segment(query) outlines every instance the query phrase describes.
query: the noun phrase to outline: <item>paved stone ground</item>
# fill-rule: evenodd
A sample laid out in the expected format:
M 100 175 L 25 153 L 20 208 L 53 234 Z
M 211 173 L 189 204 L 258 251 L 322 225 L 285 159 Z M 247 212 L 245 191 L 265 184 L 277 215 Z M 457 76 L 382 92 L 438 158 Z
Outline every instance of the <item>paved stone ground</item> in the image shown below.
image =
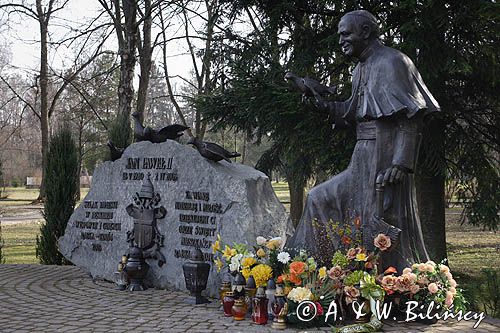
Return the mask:
M 270 325 L 262 326 L 255 325 L 249 320 L 236 322 L 231 318 L 224 317 L 216 301 L 207 305 L 189 306 L 183 302 L 186 297 L 185 293 L 150 289 L 144 292 L 129 293 L 115 290 L 112 283 L 101 281 L 94 281 L 77 267 L 70 266 L 14 265 L 0 265 L 0 332 L 162 332 L 279 332 L 271 329 Z M 500 332 L 500 321 L 489 318 L 483 321 L 476 330 L 472 330 L 473 322 L 442 321 L 434 325 L 426 326 L 420 324 L 387 322 L 384 326 L 384 332 Z M 329 332 L 328 327 L 320 330 L 307 330 L 307 332 Z M 301 332 L 296 329 L 288 329 L 283 332 Z

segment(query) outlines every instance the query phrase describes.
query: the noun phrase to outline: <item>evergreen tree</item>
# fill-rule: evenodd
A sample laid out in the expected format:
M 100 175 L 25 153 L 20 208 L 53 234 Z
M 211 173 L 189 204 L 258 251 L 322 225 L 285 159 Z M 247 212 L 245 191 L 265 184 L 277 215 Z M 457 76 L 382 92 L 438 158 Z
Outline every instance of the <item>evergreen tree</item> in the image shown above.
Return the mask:
M 209 95 L 198 97 L 196 106 L 203 109 L 205 118 L 214 121 L 217 127 L 231 127 L 257 136 L 268 135 L 276 143 L 265 157 L 267 162 L 281 162 L 291 186 L 292 215 L 292 220 L 296 221 L 302 204 L 301 189 L 305 179 L 323 169 L 333 175 L 344 168 L 351 152 L 353 134 L 331 131 L 326 118 L 300 103 L 298 94 L 288 91 L 282 75 L 289 69 L 299 75 L 320 78 L 322 82 L 339 84 L 341 93 L 349 92 L 351 63 L 341 54 L 338 44 L 337 23 L 346 12 L 357 9 L 366 9 L 379 18 L 383 25 L 381 37 L 385 44 L 401 50 L 415 62 L 429 89 L 440 103 L 443 112 L 433 117 L 427 127 L 419 160 L 421 173 L 417 175 L 419 198 L 422 222 L 433 258 L 444 258 L 444 179 L 456 180 L 463 190 L 458 193 L 464 200 L 469 222 L 496 230 L 499 223 L 499 152 L 498 125 L 500 118 L 497 93 L 498 89 L 498 7 L 493 1 L 470 0 L 457 2 L 443 1 L 369 1 L 316 0 L 272 1 L 243 0 L 230 2 L 232 15 L 250 16 L 255 12 L 253 33 L 238 34 L 229 29 L 221 49 L 227 68 L 227 80 Z M 339 100 L 349 97 L 345 95 L 334 97 Z
M 40 236 L 37 241 L 36 255 L 42 264 L 46 264 L 59 265 L 68 263 L 60 253 L 57 248 L 57 241 L 64 233 L 68 221 L 74 209 L 76 201 L 77 193 L 79 189 L 75 180 L 78 175 L 78 156 L 76 146 L 70 131 L 67 127 L 63 127 L 53 136 L 49 147 L 48 160 L 46 172 L 47 186 L 47 198 L 44 207 L 44 214 L 45 222 L 40 229 Z

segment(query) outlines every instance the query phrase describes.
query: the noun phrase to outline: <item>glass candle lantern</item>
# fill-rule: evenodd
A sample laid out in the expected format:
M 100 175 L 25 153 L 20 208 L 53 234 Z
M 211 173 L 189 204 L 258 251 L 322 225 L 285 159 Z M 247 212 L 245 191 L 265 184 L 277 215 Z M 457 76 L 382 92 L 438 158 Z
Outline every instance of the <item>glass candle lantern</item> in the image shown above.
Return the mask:
M 263 287 L 259 287 L 256 296 L 252 300 L 253 310 L 252 315 L 252 319 L 254 323 L 261 325 L 266 324 L 268 320 L 268 298 L 267 298 Z
M 232 313 L 234 320 L 240 321 L 245 319 L 246 314 L 247 312 L 247 308 L 245 303 L 244 298 L 239 298 L 234 301 L 234 304 L 232 308 Z
M 284 293 L 282 285 L 278 285 L 276 289 L 274 300 L 271 305 L 273 314 L 274 316 L 274 320 L 276 321 L 280 312 L 286 303 L 286 297 Z
M 219 290 L 219 294 L 221 303 L 223 304 L 225 295 L 226 293 L 231 291 L 231 283 L 228 281 L 223 281 L 221 286 Z
M 274 316 L 272 309 L 272 305 L 275 300 L 276 286 L 276 284 L 273 278 L 270 278 L 267 283 L 266 291 L 265 292 L 266 296 L 268 299 L 268 315 L 271 320 L 275 317 Z
M 223 301 L 223 305 L 224 315 L 227 317 L 231 317 L 232 315 L 232 309 L 235 302 L 234 295 L 232 291 L 227 291 L 225 294 Z

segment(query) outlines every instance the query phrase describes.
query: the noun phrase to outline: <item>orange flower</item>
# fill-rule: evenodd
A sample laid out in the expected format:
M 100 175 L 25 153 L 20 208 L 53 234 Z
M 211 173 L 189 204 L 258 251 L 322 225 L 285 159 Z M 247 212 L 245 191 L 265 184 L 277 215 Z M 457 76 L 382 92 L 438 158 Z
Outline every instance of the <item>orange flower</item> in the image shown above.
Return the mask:
M 289 279 L 289 281 L 293 283 L 298 286 L 299 285 L 303 282 L 302 281 L 300 277 L 294 274 L 290 274 Z
M 354 223 L 355 227 L 358 229 L 360 228 L 361 224 L 361 220 L 360 216 L 359 216 L 355 218 Z
M 342 244 L 347 245 L 351 244 L 352 243 L 352 239 L 347 236 L 343 235 L 345 236 L 342 236 L 341 240 Z
M 306 265 L 304 262 L 296 261 L 295 261 L 290 264 L 290 273 L 295 275 L 299 275 L 303 273 L 305 270 Z
M 390 274 L 392 274 L 397 273 L 397 269 L 391 266 L 387 268 L 384 272 L 385 275 Z
M 281 274 L 283 275 L 278 276 L 277 281 L 278 284 L 282 284 L 286 279 L 286 275 L 285 275 Z

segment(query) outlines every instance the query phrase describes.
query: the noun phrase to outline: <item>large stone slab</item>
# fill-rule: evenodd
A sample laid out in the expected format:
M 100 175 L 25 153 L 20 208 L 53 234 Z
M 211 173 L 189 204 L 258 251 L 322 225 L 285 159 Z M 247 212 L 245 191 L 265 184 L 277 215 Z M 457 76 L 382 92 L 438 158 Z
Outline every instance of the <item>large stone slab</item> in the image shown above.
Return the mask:
M 288 216 L 283 206 L 278 200 L 267 176 L 253 168 L 236 163 L 207 161 L 192 148 L 173 141 L 158 144 L 142 142 L 133 144 L 126 149 L 121 159 L 114 162 L 105 162 L 95 170 L 91 190 L 71 217 L 64 236 L 59 239 L 59 247 L 62 254 L 74 264 L 87 270 L 93 277 L 112 280 L 121 256 L 128 251 L 127 232 L 134 229 L 133 206 L 139 204 L 137 198 L 149 178 L 160 200 L 156 204 L 156 219 L 158 234 L 164 236 L 164 246 L 159 249 L 167 262 L 160 268 L 157 260 L 147 259 L 151 269 L 148 276 L 148 285 L 163 288 L 185 289 L 182 265 L 196 247 L 200 247 L 206 259 L 214 259 L 210 248 L 219 233 L 225 241 L 254 244 L 257 235 L 285 237 L 293 232 Z M 218 276 L 212 264 L 207 292 L 213 296 L 217 295 Z

